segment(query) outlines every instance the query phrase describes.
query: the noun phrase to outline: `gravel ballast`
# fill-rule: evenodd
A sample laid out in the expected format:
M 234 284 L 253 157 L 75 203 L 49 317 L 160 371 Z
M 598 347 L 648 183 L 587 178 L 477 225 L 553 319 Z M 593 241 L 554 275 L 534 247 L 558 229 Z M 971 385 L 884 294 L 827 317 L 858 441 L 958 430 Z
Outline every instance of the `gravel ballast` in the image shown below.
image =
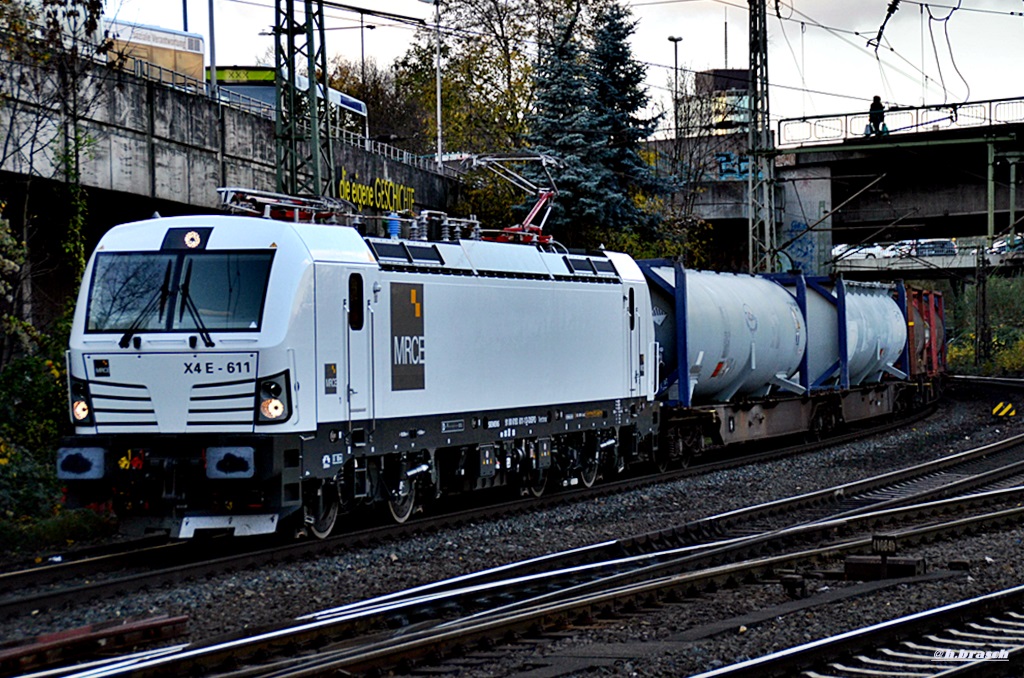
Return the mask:
M 445 531 L 313 560 L 218 576 L 208 580 L 59 610 L 31 611 L 0 623 L 0 637 L 6 639 L 33 636 L 121 617 L 161 614 L 189 616 L 190 640 L 200 641 L 279 623 L 313 611 L 556 551 L 656 530 L 717 513 L 830 486 L 972 448 L 1024 430 L 1015 418 L 995 418 L 987 398 L 952 396 L 941 404 L 936 414 L 897 433 L 792 458 L 708 474 L 614 496 Z M 508 648 L 499 663 L 460 670 L 463 675 L 521 675 L 543 664 L 546 656 L 568 653 L 586 658 L 589 648 L 628 645 L 639 649 L 629 661 L 595 662 L 590 670 L 599 675 L 683 676 L 879 621 L 1021 583 L 1024 572 L 1024 530 L 1008 530 L 929 545 L 901 555 L 922 555 L 931 568 L 940 568 L 953 559 L 970 561 L 971 569 L 947 579 L 896 586 L 832 604 L 811 607 L 701 640 L 679 641 L 688 630 L 782 605 L 791 599 L 776 585 L 747 586 L 672 605 L 587 629 L 576 636 L 534 648 Z M 809 597 L 843 584 L 811 580 Z

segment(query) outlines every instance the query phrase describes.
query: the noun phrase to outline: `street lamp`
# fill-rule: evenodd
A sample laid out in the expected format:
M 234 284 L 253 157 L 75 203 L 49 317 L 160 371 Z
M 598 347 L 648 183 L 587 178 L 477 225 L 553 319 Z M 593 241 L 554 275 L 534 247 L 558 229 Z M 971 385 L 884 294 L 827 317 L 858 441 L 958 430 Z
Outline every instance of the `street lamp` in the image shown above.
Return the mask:
M 435 15 L 436 37 L 436 115 L 437 137 L 437 153 L 436 162 L 438 167 L 438 171 L 441 172 L 443 167 L 442 152 L 443 144 L 442 145 L 441 96 L 441 43 L 440 20 L 440 0 L 421 0 L 419 1 L 434 5 L 436 9 Z
M 361 56 L 361 81 L 364 87 L 366 83 L 365 52 L 365 47 L 364 28 L 372 30 L 377 27 L 374 25 L 364 25 L 364 13 L 360 12 L 360 34 Z
M 212 98 L 217 98 L 217 68 L 216 64 L 214 6 L 214 0 L 209 0 L 209 8 L 208 12 L 209 16 L 210 48 L 210 76 L 209 93 Z
M 363 17 L 363 13 L 360 13 L 360 26 L 353 26 L 331 27 L 323 29 L 325 30 L 345 30 L 360 29 L 361 63 L 361 82 L 365 85 L 366 78 L 365 57 L 365 43 L 364 30 L 374 30 L 377 25 L 369 24 L 364 24 Z
M 674 53 L 674 77 L 673 100 L 674 122 L 674 138 L 678 139 L 679 129 L 679 107 L 678 97 L 679 93 L 678 86 L 678 44 L 682 41 L 682 37 L 669 36 L 668 40 L 673 43 Z

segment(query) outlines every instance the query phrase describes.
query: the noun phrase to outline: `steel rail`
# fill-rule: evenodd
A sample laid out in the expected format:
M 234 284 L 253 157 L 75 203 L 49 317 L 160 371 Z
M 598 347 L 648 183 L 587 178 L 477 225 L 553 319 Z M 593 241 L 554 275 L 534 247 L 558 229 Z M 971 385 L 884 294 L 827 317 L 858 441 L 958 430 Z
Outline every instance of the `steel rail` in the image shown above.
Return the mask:
M 825 638 L 697 675 L 691 678 L 770 678 L 776 676 L 788 676 L 811 669 L 829 659 L 869 651 L 874 648 L 897 645 L 909 646 L 911 650 L 930 650 L 934 668 L 931 675 L 954 676 L 978 675 L 991 676 L 1010 668 L 1018 669 L 1024 662 L 1024 644 L 1016 644 L 1010 653 L 1012 665 L 1002 666 L 993 662 L 975 661 L 951 668 L 950 664 L 943 664 L 939 652 L 957 647 L 958 641 L 955 637 L 946 648 L 934 646 L 938 638 L 930 637 L 927 646 L 912 639 L 924 637 L 938 629 L 965 626 L 965 620 L 978 620 L 1013 609 L 1024 609 L 1024 585 L 1013 588 L 954 603 Z M 1018 623 L 1024 617 L 1017 614 Z M 910 675 L 930 675 L 917 672 Z
M 705 568 L 696 572 L 678 573 L 680 562 L 673 563 L 676 572 L 667 572 L 665 563 L 643 569 L 638 573 L 615 575 L 577 587 L 562 587 L 559 593 L 541 595 L 515 605 L 508 605 L 420 631 L 408 623 L 401 637 L 419 642 L 445 642 L 451 629 L 486 628 L 496 619 L 512 623 L 523 615 L 540 610 L 561 610 L 561 604 L 591 605 L 604 604 L 607 595 L 649 595 L 663 585 L 670 588 L 687 590 L 733 582 L 801 560 L 826 558 L 870 548 L 871 537 L 863 537 L 815 549 Z M 364 630 L 379 626 L 383 618 L 400 616 L 403 602 L 392 599 L 362 607 L 350 606 L 341 612 L 333 610 L 320 617 L 311 615 L 300 619 L 300 625 L 292 629 L 282 629 L 260 636 L 254 641 L 262 648 L 264 643 L 281 644 L 298 647 L 313 643 L 332 642 L 320 636 L 326 632 L 332 639 L 354 635 L 352 619 L 363 618 Z M 1012 509 L 896 532 L 897 538 L 908 542 L 934 539 L 945 532 L 975 529 L 980 525 L 1020 520 L 1024 509 L 1018 506 Z M 223 646 L 190 650 L 182 655 L 185 665 L 175 664 L 174 670 L 194 671 L 226 660 L 229 655 L 240 661 L 249 653 L 258 653 L 265 649 L 249 648 L 244 641 L 233 641 Z M 955 500 L 884 511 L 791 530 L 789 534 L 777 534 L 775 538 L 792 538 L 796 533 L 829 532 L 839 527 L 879 521 L 881 513 L 891 517 L 908 516 L 913 512 L 934 513 L 942 503 L 951 511 Z M 409 648 L 390 638 L 381 641 L 359 655 L 331 656 L 329 668 L 363 668 L 363 663 L 375 661 L 376 653 L 397 650 L 405 657 Z M 993 492 L 991 497 L 975 495 L 960 502 L 991 502 L 995 497 L 1011 501 L 1019 498 L 1024 488 Z M 425 595 L 407 604 L 427 603 L 436 606 L 445 601 Z M 152 665 L 156 672 L 168 669 L 156 667 L 176 660 L 170 656 Z M 515 579 L 504 584 L 509 587 L 520 587 L 525 580 Z M 316 660 L 319 671 L 325 668 L 319 656 Z M 448 600 L 449 605 L 461 606 L 462 602 Z M 457 591 L 452 595 L 466 595 L 466 591 Z M 367 624 L 366 619 L 374 617 L 377 621 Z M 133 673 L 141 669 L 133 664 Z
M 790 511 L 797 505 L 803 506 L 822 505 L 852 496 L 861 495 L 884 487 L 901 483 L 922 475 L 947 470 L 963 463 L 1011 450 L 1024 444 L 1024 433 L 1003 440 L 923 463 L 860 480 L 806 493 L 801 495 L 722 513 L 685 524 L 682 530 L 698 533 L 727 528 L 739 521 L 748 521 L 755 516 L 759 517 L 769 515 L 774 511 Z
M 598 616 L 621 609 L 659 602 L 673 596 L 684 596 L 693 591 L 734 583 L 799 563 L 836 558 L 844 554 L 870 549 L 872 540 L 867 537 L 785 554 L 714 567 L 699 571 L 656 577 L 641 582 L 610 586 L 594 593 L 584 593 L 552 602 L 539 602 L 529 607 L 426 627 L 407 627 L 395 634 L 361 643 L 332 626 L 341 623 L 328 619 L 308 622 L 292 628 L 275 630 L 255 637 L 190 650 L 125 667 L 113 666 L 102 672 L 83 674 L 91 677 L 123 675 L 149 676 L 221 670 L 229 661 L 236 669 L 235 674 L 288 677 L 321 675 L 325 672 L 380 670 L 425 658 L 443 656 L 454 649 L 483 640 L 493 641 L 514 634 L 567 628 L 575 621 L 590 622 Z M 945 530 L 957 531 L 1021 520 L 1024 516 L 1024 506 L 938 525 L 901 531 L 897 535 L 905 542 L 933 540 Z M 298 648 L 312 648 L 330 643 L 348 645 L 304 660 L 288 659 L 285 665 L 238 668 L 241 663 L 258 660 L 275 649 L 287 648 L 293 658 Z
M 971 375 L 947 375 L 947 379 L 951 380 L 954 385 L 959 384 L 979 386 L 996 386 L 1016 388 L 1024 388 L 1024 378 L 1004 377 L 990 377 Z
M 604 571 L 629 569 L 624 572 L 614 572 L 621 580 L 649 576 L 656 571 L 661 573 L 709 566 L 739 556 L 746 557 L 750 551 L 766 550 L 775 542 L 789 542 L 830 536 L 837 531 L 862 531 L 874 526 L 994 504 L 1019 502 L 1024 496 L 1024 485 L 902 506 L 895 505 L 921 501 L 932 495 L 930 491 L 827 517 L 807 523 L 797 524 L 752 535 L 666 549 L 653 552 L 630 547 L 634 539 L 619 540 L 503 566 L 328 609 L 302 616 L 301 620 L 324 619 L 330 617 L 352 616 L 358 612 L 385 611 L 396 613 L 400 605 L 430 602 L 465 605 L 465 601 L 441 597 L 445 594 L 476 593 L 486 584 L 502 584 L 510 590 L 500 595 L 512 595 L 527 584 L 535 586 L 540 578 L 564 573 L 608 577 Z M 617 543 L 622 547 L 622 553 L 609 560 L 577 563 L 591 556 L 604 556 L 611 551 L 610 546 Z M 558 582 L 550 587 L 555 593 L 579 586 Z M 1004 474 L 982 474 L 997 482 L 1004 479 Z M 1016 477 L 1024 482 L 1024 470 L 1018 469 Z M 546 571 L 536 570 L 541 565 L 548 567 Z M 583 586 L 593 586 L 595 581 L 588 581 Z M 636 543 L 647 545 L 642 539 Z
M 154 555 L 158 556 L 166 555 L 166 551 L 184 550 L 186 542 L 169 543 L 166 539 L 158 540 L 146 539 L 128 543 L 115 545 L 97 552 L 70 553 L 51 556 L 40 564 L 0 573 L 0 591 L 8 591 L 63 581 L 70 577 L 84 577 L 93 575 L 103 569 L 113 569 L 128 566 L 131 560 L 142 561 Z
M 21 590 L 47 582 L 66 582 L 73 577 L 94 578 L 115 569 L 145 567 L 144 571 L 24 595 L 0 597 L 0 618 L 11 617 L 32 610 L 48 609 L 86 600 L 102 599 L 146 588 L 170 585 L 210 576 L 239 567 L 253 567 L 332 553 L 357 546 L 404 538 L 425 532 L 461 526 L 467 523 L 569 504 L 713 472 L 791 456 L 891 431 L 928 416 L 935 408 L 931 407 L 902 420 L 851 432 L 819 441 L 721 460 L 677 470 L 598 484 L 591 488 L 575 488 L 534 498 L 520 499 L 466 509 L 456 504 L 454 511 L 403 524 L 372 527 L 346 533 L 323 540 L 285 544 L 279 543 L 267 548 L 264 541 L 252 542 L 224 540 L 223 547 L 241 552 L 232 554 L 218 553 L 213 559 L 200 552 L 194 558 L 183 558 L 179 564 L 154 570 L 149 563 L 134 564 L 122 562 L 114 555 L 111 559 L 62 564 L 53 564 L 7 574 L 6 590 Z M 129 560 L 135 557 L 129 553 L 121 555 Z

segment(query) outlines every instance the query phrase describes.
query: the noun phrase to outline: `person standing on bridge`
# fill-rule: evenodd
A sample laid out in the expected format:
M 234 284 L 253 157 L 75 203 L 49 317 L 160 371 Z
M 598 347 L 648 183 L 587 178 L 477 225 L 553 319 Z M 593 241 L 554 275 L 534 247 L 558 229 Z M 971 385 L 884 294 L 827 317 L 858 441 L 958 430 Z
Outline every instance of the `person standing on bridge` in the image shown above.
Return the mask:
M 870 133 L 876 136 L 887 134 L 887 130 L 884 123 L 884 118 L 885 106 L 881 101 L 880 96 L 875 95 L 869 109 L 869 127 Z

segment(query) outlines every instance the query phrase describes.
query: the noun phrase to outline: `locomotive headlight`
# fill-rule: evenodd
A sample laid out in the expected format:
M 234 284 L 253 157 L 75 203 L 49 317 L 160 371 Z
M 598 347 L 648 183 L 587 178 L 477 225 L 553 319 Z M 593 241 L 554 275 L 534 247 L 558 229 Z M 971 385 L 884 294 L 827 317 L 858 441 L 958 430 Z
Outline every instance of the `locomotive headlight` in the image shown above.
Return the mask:
M 84 380 L 69 376 L 69 404 L 72 423 L 76 425 L 94 425 L 94 420 L 88 383 Z
M 289 372 L 285 371 L 280 373 L 260 379 L 257 384 L 256 413 L 257 423 L 280 423 L 289 419 L 291 415 L 290 388 Z
M 82 422 L 89 418 L 91 411 L 88 404 L 85 400 L 75 400 L 72 405 L 72 416 L 76 422 Z
M 270 419 L 278 419 L 284 414 L 285 410 L 284 404 L 278 398 L 268 398 L 261 401 L 260 411 L 263 417 Z

